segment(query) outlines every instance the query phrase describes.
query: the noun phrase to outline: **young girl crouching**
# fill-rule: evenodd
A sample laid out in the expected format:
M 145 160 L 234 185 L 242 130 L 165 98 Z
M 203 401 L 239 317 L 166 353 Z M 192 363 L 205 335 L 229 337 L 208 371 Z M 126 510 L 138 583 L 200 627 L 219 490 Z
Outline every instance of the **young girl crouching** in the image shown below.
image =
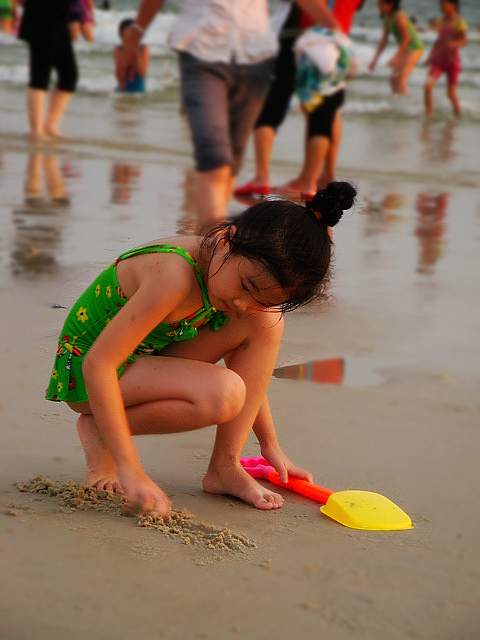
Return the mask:
M 332 244 L 328 231 L 353 204 L 356 191 L 349 183 L 332 182 L 304 206 L 281 200 L 259 202 L 232 220 L 218 223 L 204 237 L 182 236 L 160 239 L 126 252 L 98 276 L 72 307 L 61 332 L 47 399 L 66 402 L 79 415 L 77 427 L 86 458 L 88 486 L 126 494 L 128 509 L 165 516 L 171 507 L 168 497 L 143 470 L 131 436 L 182 432 L 217 424 L 216 439 L 203 486 L 206 492 L 233 495 L 260 509 L 280 508 L 284 498 L 260 485 L 240 466 L 240 455 L 252 427 L 259 441 L 262 454 L 286 482 L 289 475 L 312 481 L 311 474 L 295 466 L 279 446 L 266 393 L 278 353 L 283 327 L 282 314 L 317 297 L 330 267 Z M 216 365 L 222 358 L 227 367 Z

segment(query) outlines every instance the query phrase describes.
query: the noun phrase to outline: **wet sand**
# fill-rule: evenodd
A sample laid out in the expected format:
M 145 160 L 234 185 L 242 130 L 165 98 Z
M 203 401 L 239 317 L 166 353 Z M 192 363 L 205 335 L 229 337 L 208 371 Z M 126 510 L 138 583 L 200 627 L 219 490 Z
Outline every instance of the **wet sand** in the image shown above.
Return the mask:
M 356 180 L 363 203 L 336 230 L 336 268 L 327 302 L 289 314 L 278 368 L 323 361 L 343 361 L 329 385 L 320 365 L 289 369 L 290 374 L 272 379 L 269 394 L 280 440 L 292 460 L 311 470 L 317 482 L 332 489 L 366 489 L 386 495 L 410 514 L 416 528 L 401 532 L 365 532 L 348 529 L 320 515 L 317 504 L 285 491 L 285 506 L 277 512 L 258 512 L 237 500 L 202 493 L 201 482 L 213 440 L 213 429 L 180 435 L 136 439 L 146 470 L 168 493 L 180 515 L 179 534 L 166 535 L 158 526 L 141 527 L 116 504 L 88 509 L 59 501 L 57 495 L 20 491 L 14 486 L 40 474 L 63 486 L 82 483 L 85 463 L 69 409 L 43 400 L 58 335 L 67 308 L 93 276 L 124 249 L 149 239 L 192 228 L 192 183 L 188 136 L 172 105 L 156 129 L 139 119 L 139 105 L 127 102 L 121 115 L 79 142 L 88 113 L 86 101 L 75 101 L 65 131 L 79 131 L 74 140 L 55 147 L 34 148 L 21 137 L 20 115 L 9 108 L 15 99 L 9 97 L 3 111 L 10 120 L 1 124 L 0 187 L 1 387 L 0 532 L 0 638 L 7 640 L 67 638 L 75 639 L 298 638 L 424 640 L 477 639 L 480 631 L 479 481 L 480 403 L 478 278 L 480 233 L 478 175 L 471 168 L 471 147 L 463 144 L 471 129 L 434 121 L 429 133 L 399 147 L 403 129 L 347 118 L 338 175 Z M 280 182 L 290 178 L 298 165 L 301 144 L 295 114 L 284 128 L 276 148 L 275 177 Z M 226 549 L 183 534 L 192 521 L 195 531 L 213 531 L 249 543 Z M 107 139 L 109 127 L 117 133 L 110 144 L 97 144 L 95 135 Z M 252 436 L 244 454 L 258 455 L 258 445 Z M 249 177 L 252 168 L 250 152 L 242 177 Z

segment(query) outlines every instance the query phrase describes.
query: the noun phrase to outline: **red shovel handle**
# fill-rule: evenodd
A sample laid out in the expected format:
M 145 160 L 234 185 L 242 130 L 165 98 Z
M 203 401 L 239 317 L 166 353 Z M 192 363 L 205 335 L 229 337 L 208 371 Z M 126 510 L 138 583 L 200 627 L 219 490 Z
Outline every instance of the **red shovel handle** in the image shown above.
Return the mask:
M 273 470 L 268 473 L 268 481 L 279 486 L 284 487 L 322 504 L 326 504 L 327 501 L 330 495 L 334 493 L 333 491 L 326 489 L 307 481 L 298 478 L 290 477 L 286 484 L 281 481 L 277 471 Z

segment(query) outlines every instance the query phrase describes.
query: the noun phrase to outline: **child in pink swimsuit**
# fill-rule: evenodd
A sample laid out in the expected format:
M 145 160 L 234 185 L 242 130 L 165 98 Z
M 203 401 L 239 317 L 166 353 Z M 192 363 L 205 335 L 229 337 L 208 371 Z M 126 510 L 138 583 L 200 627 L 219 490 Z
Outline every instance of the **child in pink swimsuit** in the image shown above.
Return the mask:
M 433 89 L 440 76 L 445 73 L 447 77 L 447 93 L 452 104 L 455 115 L 459 116 L 461 112 L 457 91 L 458 78 L 461 70 L 461 63 L 459 49 L 467 44 L 467 31 L 468 27 L 466 21 L 458 15 L 459 0 L 440 0 L 440 6 L 443 16 L 437 20 L 435 25 L 438 32 L 438 36 L 427 62 L 430 67 L 425 86 L 425 107 L 427 117 L 432 114 L 433 98 Z

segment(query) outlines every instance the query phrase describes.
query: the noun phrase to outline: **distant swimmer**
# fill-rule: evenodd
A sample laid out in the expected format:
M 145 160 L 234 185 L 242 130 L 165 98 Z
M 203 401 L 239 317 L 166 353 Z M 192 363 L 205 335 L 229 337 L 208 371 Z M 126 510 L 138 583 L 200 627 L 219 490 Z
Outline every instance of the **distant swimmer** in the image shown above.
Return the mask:
M 127 93 L 143 93 L 147 90 L 145 81 L 150 55 L 150 49 L 148 45 L 143 44 L 138 48 L 137 55 L 136 66 L 133 75 L 128 74 L 123 88 L 121 88 L 121 80 L 119 60 L 125 43 L 125 32 L 127 28 L 134 24 L 134 19 L 125 19 L 120 22 L 118 30 L 119 35 L 122 42 L 122 46 L 117 46 L 113 49 L 113 53 L 115 64 L 115 74 L 119 84 L 116 91 L 121 91 Z

